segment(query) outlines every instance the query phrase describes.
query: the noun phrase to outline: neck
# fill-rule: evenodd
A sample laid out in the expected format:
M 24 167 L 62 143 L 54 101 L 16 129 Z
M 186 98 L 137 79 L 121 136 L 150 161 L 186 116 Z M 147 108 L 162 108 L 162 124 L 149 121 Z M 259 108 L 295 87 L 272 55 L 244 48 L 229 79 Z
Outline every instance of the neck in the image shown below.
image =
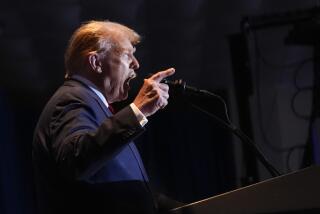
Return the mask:
M 90 74 L 90 71 L 85 71 L 87 72 L 80 72 L 76 74 L 88 80 L 92 83 L 93 83 L 96 88 L 101 92 L 108 102 L 108 103 L 112 103 L 112 100 L 108 100 L 110 99 L 110 96 L 108 96 L 107 91 L 106 89 L 109 88 L 106 83 L 109 83 L 103 81 L 109 81 L 104 78 L 103 78 L 101 74 L 98 75 L 94 74 Z

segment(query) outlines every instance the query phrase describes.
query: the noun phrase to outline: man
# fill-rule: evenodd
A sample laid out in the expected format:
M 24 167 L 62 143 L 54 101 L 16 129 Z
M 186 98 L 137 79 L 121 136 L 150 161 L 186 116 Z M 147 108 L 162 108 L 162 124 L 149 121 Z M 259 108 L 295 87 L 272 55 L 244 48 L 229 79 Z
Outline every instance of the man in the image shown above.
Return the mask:
M 110 109 L 110 104 L 127 98 L 131 80 L 136 76 L 135 72 L 140 66 L 134 55 L 136 45 L 140 39 L 138 34 L 127 27 L 117 23 L 106 21 L 90 21 L 76 30 L 70 40 L 65 56 L 66 80 L 49 101 L 43 111 L 35 130 L 33 145 L 33 158 L 37 191 L 38 210 L 40 214 L 61 213 L 109 213 L 113 214 L 122 213 L 155 213 L 157 209 L 157 203 L 149 186 L 149 181 L 139 154 L 132 140 L 144 131 L 144 127 L 148 117 L 165 107 L 168 102 L 168 86 L 160 82 L 164 78 L 171 75 L 176 71 L 172 68 L 157 73 L 145 80 L 143 85 L 133 102 L 129 106 L 114 114 Z

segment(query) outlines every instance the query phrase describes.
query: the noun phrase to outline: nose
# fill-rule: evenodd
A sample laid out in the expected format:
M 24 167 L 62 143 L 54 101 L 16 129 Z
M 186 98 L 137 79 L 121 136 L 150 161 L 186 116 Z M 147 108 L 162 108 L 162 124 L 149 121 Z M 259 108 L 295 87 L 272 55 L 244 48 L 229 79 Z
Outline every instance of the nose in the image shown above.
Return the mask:
M 130 67 L 131 68 L 134 70 L 137 70 L 140 66 L 138 60 L 134 57 L 136 56 L 132 56 L 132 61 Z

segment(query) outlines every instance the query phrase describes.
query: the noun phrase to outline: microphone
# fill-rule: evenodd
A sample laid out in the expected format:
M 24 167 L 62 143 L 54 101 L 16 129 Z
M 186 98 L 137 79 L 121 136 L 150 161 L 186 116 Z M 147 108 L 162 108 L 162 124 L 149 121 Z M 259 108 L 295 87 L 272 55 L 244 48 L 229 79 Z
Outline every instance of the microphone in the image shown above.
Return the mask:
M 164 83 L 170 86 L 170 90 L 171 89 L 184 93 L 188 94 L 203 95 L 208 95 L 211 93 L 205 90 L 202 90 L 192 86 L 187 85 L 186 82 L 181 79 L 177 80 L 169 80 L 165 78 L 165 79 L 162 80 L 161 83 Z
M 225 108 L 227 107 L 225 101 L 221 96 L 204 89 L 199 89 L 195 87 L 187 85 L 186 82 L 181 79 L 175 80 L 169 80 L 165 78 L 160 81 L 160 82 L 169 85 L 171 91 L 177 92 L 181 94 L 180 95 L 187 95 L 203 96 L 213 98 L 217 98 L 223 102 L 225 106 Z

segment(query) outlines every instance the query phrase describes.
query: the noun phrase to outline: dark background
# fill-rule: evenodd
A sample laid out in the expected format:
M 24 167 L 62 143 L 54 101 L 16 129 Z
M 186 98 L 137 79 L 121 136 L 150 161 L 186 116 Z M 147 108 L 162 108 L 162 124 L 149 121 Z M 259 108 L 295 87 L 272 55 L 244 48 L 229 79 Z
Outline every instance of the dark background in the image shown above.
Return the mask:
M 137 48 L 137 57 L 140 62 L 137 81 L 133 85 L 128 102 L 132 101 L 142 83 L 143 78 L 150 73 L 170 67 L 176 67 L 175 79 L 183 78 L 189 84 L 218 93 L 226 99 L 231 119 L 255 140 L 276 167 L 283 173 L 294 171 L 313 163 L 313 147 L 306 151 L 306 145 L 311 145 L 310 130 L 313 121 L 311 115 L 314 80 L 314 46 L 290 45 L 284 42 L 293 28 L 291 23 L 279 26 L 254 30 L 246 37 L 247 45 L 241 39 L 235 41 L 235 46 L 230 46 L 232 37 L 241 32 L 241 21 L 243 17 L 305 9 L 317 6 L 319 2 L 314 0 L 237 0 L 221 1 L 199 0 L 164 0 L 160 1 L 146 0 L 54 0 L 28 1 L 16 0 L 2 1 L 0 5 L 0 137 L 0 213 L 16 214 L 21 213 L 35 213 L 31 158 L 31 146 L 33 130 L 43 107 L 58 86 L 62 84 L 64 75 L 63 56 L 68 40 L 74 30 L 84 21 L 95 19 L 116 21 L 129 26 L 137 31 L 143 38 L 142 42 Z M 192 107 L 189 102 L 197 103 L 218 117 L 225 118 L 223 106 L 218 100 L 187 98 L 173 96 L 168 107 L 150 118 L 146 132 L 137 141 L 147 169 L 156 188 L 174 198 L 187 203 L 202 199 L 271 177 L 264 168 L 257 162 L 252 153 L 245 147 L 227 130 L 221 128 L 217 122 Z M 240 68 L 244 60 L 246 68 Z M 240 67 L 235 62 L 240 59 Z

